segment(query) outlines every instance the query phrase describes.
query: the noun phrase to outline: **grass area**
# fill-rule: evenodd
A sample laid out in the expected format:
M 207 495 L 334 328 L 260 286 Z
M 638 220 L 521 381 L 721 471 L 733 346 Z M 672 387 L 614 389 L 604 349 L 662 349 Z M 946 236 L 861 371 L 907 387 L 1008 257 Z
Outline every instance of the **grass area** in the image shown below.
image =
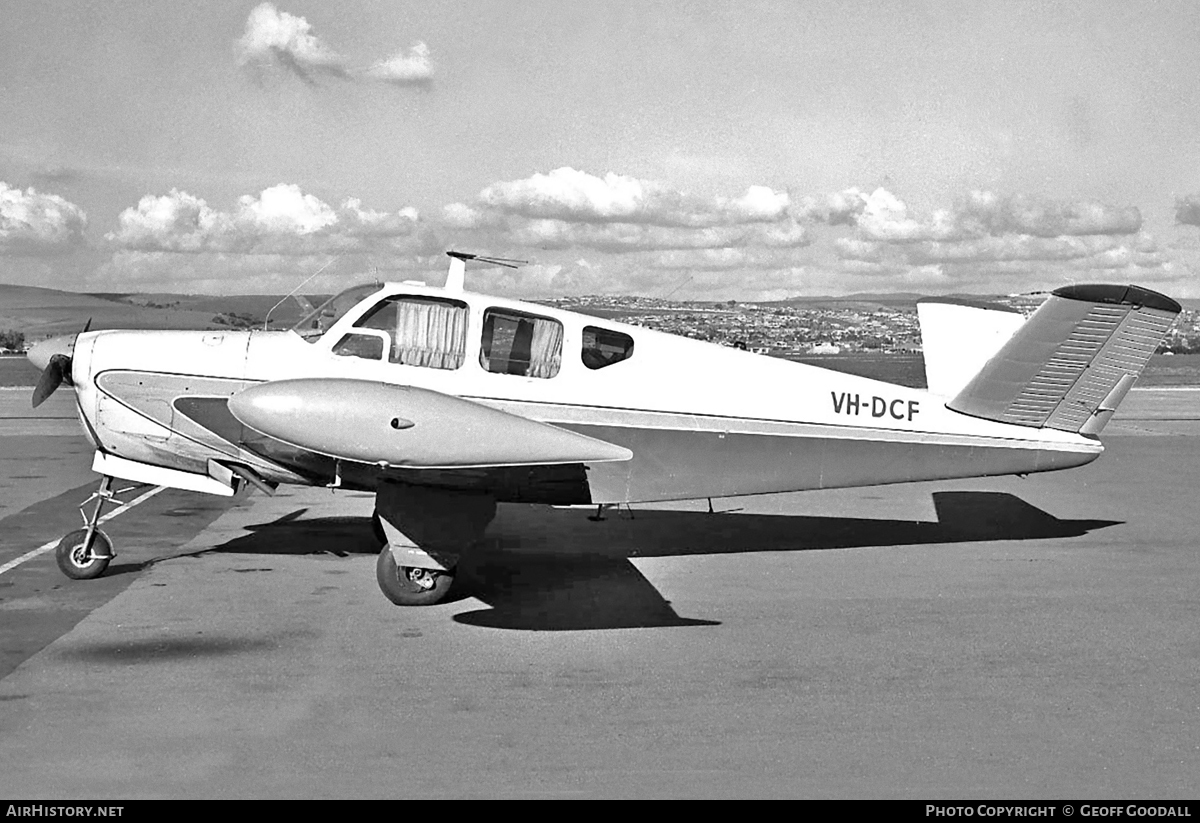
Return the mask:
M 39 374 L 36 368 L 23 356 L 0 356 L 0 387 L 12 387 L 16 386 L 33 387 L 37 382 Z

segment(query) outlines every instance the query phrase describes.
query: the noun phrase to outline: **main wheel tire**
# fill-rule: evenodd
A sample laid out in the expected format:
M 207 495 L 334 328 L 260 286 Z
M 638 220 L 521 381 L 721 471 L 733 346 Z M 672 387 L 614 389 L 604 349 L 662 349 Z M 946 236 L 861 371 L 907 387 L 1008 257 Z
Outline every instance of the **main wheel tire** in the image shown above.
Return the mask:
M 388 599 L 396 605 L 407 606 L 431 605 L 439 602 L 447 596 L 454 579 L 454 573 L 398 566 L 390 548 L 385 545 L 379 555 L 377 562 L 377 580 L 381 590 Z
M 57 564 L 62 572 L 69 578 L 78 580 L 91 579 L 98 577 L 104 573 L 113 555 L 111 540 L 99 528 L 94 531 L 90 550 L 85 545 L 88 529 L 82 528 L 69 533 L 59 543 L 55 553 Z

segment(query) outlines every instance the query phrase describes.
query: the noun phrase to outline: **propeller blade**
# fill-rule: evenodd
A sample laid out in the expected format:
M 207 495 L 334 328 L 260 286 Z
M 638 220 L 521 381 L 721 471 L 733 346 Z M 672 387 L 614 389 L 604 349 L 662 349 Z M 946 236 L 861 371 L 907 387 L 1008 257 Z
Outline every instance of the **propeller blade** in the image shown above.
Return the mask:
M 37 408 L 64 382 L 70 383 L 71 357 L 60 354 L 54 354 L 44 370 L 34 391 L 32 402 L 33 407 Z

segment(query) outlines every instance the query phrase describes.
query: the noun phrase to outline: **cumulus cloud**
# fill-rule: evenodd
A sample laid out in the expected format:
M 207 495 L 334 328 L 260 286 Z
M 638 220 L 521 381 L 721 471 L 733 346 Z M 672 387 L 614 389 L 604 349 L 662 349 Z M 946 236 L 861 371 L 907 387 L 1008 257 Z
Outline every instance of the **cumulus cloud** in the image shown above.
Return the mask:
M 842 269 L 852 274 L 894 274 L 907 268 L 938 269 L 939 275 L 958 279 L 963 287 L 975 287 L 990 280 L 1000 289 L 1008 285 L 1004 279 L 1075 279 L 1087 271 L 1100 278 L 1133 273 L 1142 278 L 1174 276 L 1149 235 L 1141 231 L 1142 219 L 1138 209 L 1085 201 L 1058 201 L 1019 195 L 1002 196 L 986 191 L 971 191 L 949 208 L 934 211 L 925 216 L 914 215 L 903 201 L 882 188 L 867 195 L 849 189 L 836 199 L 803 201 L 802 206 L 812 218 L 846 222 L 856 228 L 852 236 L 837 238 L 833 245 Z
M 1014 233 L 1046 237 L 1092 235 L 1120 235 L 1136 233 L 1141 227 L 1142 219 L 1139 210 L 1134 207 L 1117 207 L 1089 201 L 1061 202 L 1039 200 L 1024 196 L 1002 197 L 987 191 L 976 191 L 971 193 L 956 211 L 954 222 L 979 232 L 994 235 Z
M 478 197 L 479 205 L 504 214 L 534 219 L 549 219 L 588 223 L 618 222 L 673 227 L 703 227 L 773 221 L 785 217 L 790 202 L 788 194 L 762 186 L 753 186 L 737 198 L 694 196 L 653 181 L 646 181 L 610 172 L 602 178 L 567 166 L 545 174 L 537 173 L 526 179 L 496 183 L 484 189 Z
M 731 196 L 700 196 L 654 181 L 611 172 L 601 176 L 565 167 L 521 179 L 492 183 L 471 201 L 449 204 L 441 213 L 440 224 L 450 235 L 510 249 L 511 256 L 531 256 L 527 250 L 617 255 L 605 268 L 613 277 L 603 283 L 635 286 L 648 273 L 674 271 L 725 277 L 723 289 L 740 280 L 749 293 L 770 280 L 773 288 L 785 288 L 789 277 L 830 284 L 842 277 L 841 289 L 913 287 L 1019 290 L 1022 284 L 1053 285 L 1085 277 L 1101 279 L 1135 275 L 1142 280 L 1175 276 L 1146 233 L 1138 209 L 1090 201 L 1062 200 L 972 190 L 945 207 L 919 214 L 889 190 L 849 188 L 830 194 L 808 196 L 757 185 Z M 589 270 L 588 276 L 563 274 L 556 283 L 597 283 L 597 276 Z M 823 227 L 849 229 L 832 236 Z
M 950 208 L 938 210 L 923 218 L 914 217 L 905 203 L 886 189 L 879 188 L 867 196 L 855 188 L 822 199 L 808 198 L 802 202 L 798 215 L 834 224 L 854 225 L 865 239 L 891 242 L 958 241 L 1014 235 L 1044 237 L 1134 234 L 1142 227 L 1140 211 L 1133 207 L 1116 207 L 1089 201 L 1062 202 L 1037 199 L 1019 195 L 1002 196 L 986 191 L 973 191 Z
M 790 213 L 790 195 L 764 186 L 751 186 L 739 196 L 698 196 L 655 182 L 613 173 L 600 177 L 565 166 L 545 174 L 489 185 L 470 203 L 452 203 L 443 209 L 441 219 L 447 229 L 485 234 L 494 241 L 548 249 L 589 249 L 613 253 L 626 253 L 661 250 L 804 246 L 811 241 L 807 231 Z
M 431 60 L 429 47 L 423 42 L 417 42 L 407 53 L 403 50 L 387 60 L 379 61 L 364 71 L 365 76 L 371 79 L 399 86 L 419 86 L 426 87 L 431 84 L 433 76 L 433 65 Z
M 83 232 L 87 223 L 86 214 L 80 207 L 57 195 L 41 193 L 31 187 L 27 189 L 13 188 L 0 180 L 0 254 L 40 255 L 65 253 L 83 244 Z
M 798 219 L 835 225 L 855 225 L 859 216 L 865 209 L 870 196 L 856 188 L 850 188 L 838 193 L 821 196 L 806 196 L 799 199 L 793 210 L 794 216 Z
M 105 236 L 118 249 L 146 252 L 304 255 L 327 252 L 364 253 L 385 250 L 428 253 L 435 242 L 414 208 L 408 207 L 392 213 L 363 208 L 359 199 L 348 198 L 337 209 L 291 184 L 280 184 L 253 195 L 243 195 L 231 211 L 218 211 L 199 198 L 178 189 L 162 196 L 146 195 L 135 206 L 120 212 L 118 230 Z
M 806 245 L 809 239 L 803 228 L 775 231 L 768 227 L 746 226 L 728 226 L 697 229 L 624 223 L 590 224 L 551 220 L 512 221 L 500 234 L 509 242 L 546 249 L 584 248 L 613 253 L 678 249 L 693 249 L 742 247 L 756 245 Z
M 240 64 L 258 72 L 277 70 L 290 74 L 311 85 L 315 85 L 317 77 L 324 76 L 350 81 L 359 80 L 381 82 L 396 86 L 428 87 L 432 83 L 433 67 L 429 47 L 423 42 L 417 42 L 407 51 L 402 50 L 389 59 L 379 61 L 364 69 L 352 67 L 349 59 L 329 46 L 314 33 L 311 24 L 304 18 L 279 10 L 271 2 L 264 2 L 254 8 L 248 16 L 244 33 L 236 45 Z
M 273 67 L 290 72 L 306 82 L 312 83 L 315 73 L 344 78 L 348 76 L 347 60 L 324 43 L 312 33 L 312 28 L 305 18 L 279 11 L 272 3 L 266 2 L 256 6 L 247 18 L 245 32 L 238 42 L 239 57 L 241 64 L 261 69 Z
M 907 204 L 880 187 L 869 196 L 857 218 L 856 225 L 864 236 L 873 240 L 908 242 L 920 240 L 936 240 L 955 239 L 963 236 L 951 213 L 943 210 L 935 211 L 927 221 L 919 221 L 909 216 Z

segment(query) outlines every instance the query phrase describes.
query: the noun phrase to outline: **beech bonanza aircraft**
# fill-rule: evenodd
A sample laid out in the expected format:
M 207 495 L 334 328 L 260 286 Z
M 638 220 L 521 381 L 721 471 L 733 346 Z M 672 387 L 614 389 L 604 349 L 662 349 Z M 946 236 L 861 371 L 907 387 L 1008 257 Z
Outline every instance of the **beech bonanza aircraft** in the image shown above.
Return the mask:
M 63 381 L 74 387 L 81 426 L 96 451 L 93 467 L 103 478 L 88 525 L 64 537 L 56 552 L 60 568 L 73 579 L 100 576 L 113 556 L 111 541 L 95 525 L 115 478 L 230 496 L 246 483 L 270 494 L 281 482 L 369 491 L 376 494 L 374 524 L 383 546 L 377 564 L 377 579 L 386 597 L 401 605 L 433 604 L 447 595 L 459 557 L 479 539 L 501 501 L 596 506 L 1049 471 L 1089 464 L 1103 451 L 1098 436 L 1181 309 L 1174 300 L 1137 286 L 1077 285 L 1057 289 L 1028 320 L 1010 309 L 939 298 L 919 304 L 929 390 L 917 390 L 547 307 L 463 291 L 465 261 L 505 262 L 454 252 L 444 287 L 408 282 L 355 287 L 330 299 L 290 331 L 89 331 L 39 344 L 28 357 L 45 371 L 33 397 L 35 407 Z

